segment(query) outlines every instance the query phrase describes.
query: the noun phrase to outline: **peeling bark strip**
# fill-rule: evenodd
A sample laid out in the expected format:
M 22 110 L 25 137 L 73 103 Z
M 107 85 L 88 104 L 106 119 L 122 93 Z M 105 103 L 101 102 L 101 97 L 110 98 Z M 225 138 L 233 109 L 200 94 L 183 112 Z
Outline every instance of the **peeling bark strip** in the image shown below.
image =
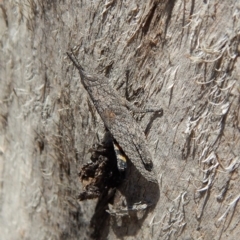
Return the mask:
M 91 75 L 86 73 L 73 54 L 67 53 L 68 56 L 71 60 L 80 73 L 81 81 L 84 87 L 87 91 L 92 101 L 104 123 L 106 127 L 112 135 L 114 139 L 118 144 L 129 159 L 140 173 L 147 181 L 158 184 L 155 172 L 153 168 L 153 164 L 151 159 L 151 155 L 146 146 L 144 132 L 133 117 L 130 111 L 132 105 L 126 100 L 122 99 L 119 95 L 114 89 L 110 87 L 108 81 L 104 78 L 100 79 L 95 75 Z M 148 110 L 151 111 L 156 111 L 154 110 Z

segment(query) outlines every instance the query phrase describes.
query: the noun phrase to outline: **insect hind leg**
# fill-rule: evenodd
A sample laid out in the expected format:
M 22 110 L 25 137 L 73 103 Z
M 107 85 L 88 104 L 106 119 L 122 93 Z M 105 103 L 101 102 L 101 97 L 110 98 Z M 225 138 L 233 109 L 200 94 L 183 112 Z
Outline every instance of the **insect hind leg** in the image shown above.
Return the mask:
M 125 173 L 127 166 L 127 157 L 119 145 L 116 141 L 113 141 L 114 149 L 116 154 L 117 162 L 118 169 L 120 173 Z

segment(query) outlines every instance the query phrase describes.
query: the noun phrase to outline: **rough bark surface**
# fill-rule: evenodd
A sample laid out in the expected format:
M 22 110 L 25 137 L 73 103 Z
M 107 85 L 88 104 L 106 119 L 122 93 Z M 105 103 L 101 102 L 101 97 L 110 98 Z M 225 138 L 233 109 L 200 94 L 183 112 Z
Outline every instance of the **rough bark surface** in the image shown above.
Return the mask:
M 129 72 L 128 87 L 130 98 L 139 108 L 163 107 L 163 117 L 152 120 L 148 115 L 143 116 L 139 124 L 146 129 L 147 142 L 159 180 L 160 193 L 157 205 L 149 211 L 141 212 L 133 218 L 118 218 L 111 216 L 103 227 L 98 239 L 238 239 L 240 232 L 240 186 L 239 182 L 240 150 L 240 114 L 239 110 L 240 94 L 240 61 L 239 56 L 240 4 L 236 0 L 224 1 L 185 1 L 179 0 L 165 1 L 155 0 L 115 1 L 100 1 L 0 0 L 0 142 L 0 230 L 2 239 L 89 239 L 92 231 L 89 224 L 96 204 L 96 200 L 80 202 L 76 199 L 82 188 L 78 175 L 81 166 L 90 159 L 89 148 L 102 137 L 104 130 L 103 124 L 81 83 L 78 72 L 72 68 L 66 52 L 73 48 L 78 52 L 78 58 L 88 72 L 106 76 L 109 80 L 109 84 L 123 96 L 126 88 L 126 73 Z

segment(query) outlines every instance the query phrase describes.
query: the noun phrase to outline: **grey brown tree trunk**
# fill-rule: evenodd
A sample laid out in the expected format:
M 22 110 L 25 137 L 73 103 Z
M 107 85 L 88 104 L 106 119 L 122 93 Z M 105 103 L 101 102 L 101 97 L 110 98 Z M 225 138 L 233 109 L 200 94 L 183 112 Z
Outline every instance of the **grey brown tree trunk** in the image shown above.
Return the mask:
M 185 1 L 181 0 L 171 1 L 142 0 L 130 1 L 86 1 L 1 0 L 0 5 L 0 147 L 0 230 L 2 239 L 89 239 L 92 231 L 89 226 L 97 200 L 80 202 L 76 199 L 82 188 L 78 175 L 81 166 L 90 159 L 89 148 L 102 137 L 104 130 L 103 124 L 81 83 L 78 73 L 73 68 L 65 53 L 72 48 L 78 53 L 78 58 L 88 71 L 108 77 L 110 85 L 119 91 L 119 95 L 124 96 L 126 85 L 126 73 L 129 69 L 128 88 L 132 102 L 142 108 L 163 107 L 163 116 L 151 121 L 150 115 L 144 115 L 138 123 L 146 130 L 146 138 L 158 176 L 160 193 L 157 205 L 142 218 L 131 219 L 110 217 L 103 226 L 99 238 L 110 239 L 238 239 L 240 231 L 240 186 L 239 182 L 240 148 L 240 114 L 239 110 L 240 76 L 239 44 L 240 30 L 240 4 L 236 1 Z

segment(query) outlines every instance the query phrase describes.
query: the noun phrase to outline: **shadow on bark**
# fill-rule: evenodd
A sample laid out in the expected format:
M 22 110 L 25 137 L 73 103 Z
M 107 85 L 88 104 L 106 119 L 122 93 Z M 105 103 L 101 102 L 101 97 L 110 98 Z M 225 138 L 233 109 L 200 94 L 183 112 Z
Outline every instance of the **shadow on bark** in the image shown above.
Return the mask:
M 150 182 L 143 178 L 142 176 L 129 160 L 125 178 L 122 173 L 118 171 L 117 160 L 112 141 L 103 142 L 94 146 L 91 150 L 92 152 L 91 161 L 84 165 L 80 173 L 81 180 L 85 186 L 84 191 L 80 193 L 79 198 L 81 201 L 89 199 L 98 198 L 98 201 L 90 223 L 92 229 L 92 233 L 91 237 L 95 239 L 105 239 L 108 235 L 110 226 L 120 238 L 126 235 L 135 235 L 140 228 L 149 211 L 153 209 L 159 198 L 159 188 L 158 184 Z

